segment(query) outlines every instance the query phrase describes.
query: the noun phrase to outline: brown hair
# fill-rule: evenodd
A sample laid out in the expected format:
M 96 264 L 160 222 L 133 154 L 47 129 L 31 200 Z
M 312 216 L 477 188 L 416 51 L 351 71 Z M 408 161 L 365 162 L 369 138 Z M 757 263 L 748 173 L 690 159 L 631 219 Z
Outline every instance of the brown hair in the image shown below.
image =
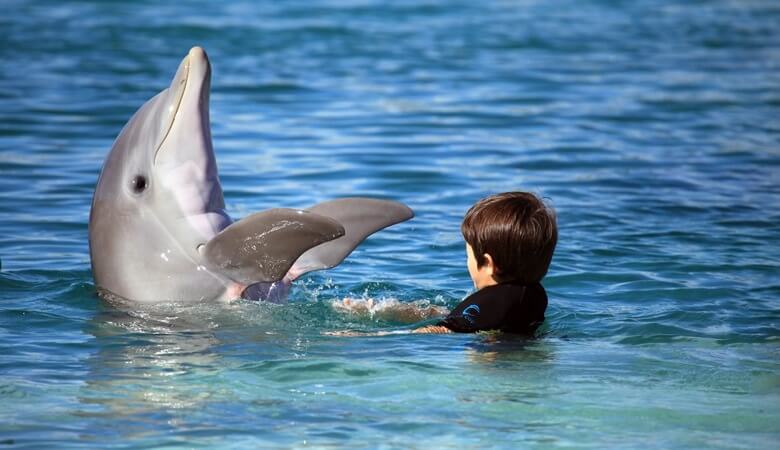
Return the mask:
M 478 267 L 485 264 L 485 252 L 492 257 L 496 270 L 494 277 L 499 282 L 513 281 L 526 284 L 539 282 L 547 273 L 557 241 L 557 229 L 555 211 L 534 194 L 527 192 L 507 192 L 490 196 L 479 201 L 468 210 L 460 227 L 465 240 L 472 248 Z

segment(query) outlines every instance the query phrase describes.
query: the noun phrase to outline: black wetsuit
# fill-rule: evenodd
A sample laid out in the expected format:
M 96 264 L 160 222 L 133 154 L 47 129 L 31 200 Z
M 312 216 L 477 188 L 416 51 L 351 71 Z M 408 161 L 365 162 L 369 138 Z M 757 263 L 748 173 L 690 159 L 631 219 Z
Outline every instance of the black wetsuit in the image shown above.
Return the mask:
M 538 283 L 527 285 L 505 283 L 483 288 L 465 299 L 444 319 L 436 324 L 447 328 L 455 332 L 468 333 L 487 330 L 498 330 L 511 333 L 532 334 L 544 320 L 544 315 L 548 302 L 546 293 L 542 285 Z

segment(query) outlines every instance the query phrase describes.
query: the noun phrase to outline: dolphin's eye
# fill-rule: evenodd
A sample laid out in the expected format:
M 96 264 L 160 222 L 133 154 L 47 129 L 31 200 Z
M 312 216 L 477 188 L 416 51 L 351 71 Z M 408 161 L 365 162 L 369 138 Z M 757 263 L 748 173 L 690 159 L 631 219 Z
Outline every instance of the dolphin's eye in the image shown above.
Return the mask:
M 147 179 L 142 175 L 136 175 L 131 182 L 131 187 L 134 193 L 138 194 L 142 192 L 146 189 L 147 185 Z

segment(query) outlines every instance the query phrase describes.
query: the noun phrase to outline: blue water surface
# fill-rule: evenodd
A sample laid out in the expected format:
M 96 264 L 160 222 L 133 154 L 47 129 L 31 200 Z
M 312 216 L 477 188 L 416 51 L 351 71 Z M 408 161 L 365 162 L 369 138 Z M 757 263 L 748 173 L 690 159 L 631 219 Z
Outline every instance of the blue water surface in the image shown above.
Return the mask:
M 0 448 L 299 447 L 330 448 L 773 448 L 780 440 L 780 3 L 771 0 L 657 1 L 551 1 L 137 2 L 5 0 L 0 25 Z M 304 207 L 329 199 L 357 195 L 401 200 L 416 210 L 417 218 L 372 236 L 338 268 L 308 275 L 296 283 L 289 304 L 240 303 L 126 307 L 111 304 L 96 297 L 86 244 L 90 199 L 103 160 L 124 123 L 142 103 L 168 85 L 180 60 L 192 45 L 203 45 L 213 64 L 211 111 L 214 143 L 228 209 L 233 218 L 275 206 Z M 471 290 L 459 226 L 466 209 L 482 196 L 508 190 L 531 190 L 547 197 L 559 213 L 560 241 L 546 284 L 551 302 L 540 339 L 527 340 L 506 335 L 398 335 L 352 338 L 324 334 L 335 330 L 388 331 L 411 326 L 381 312 L 392 303 L 451 308 Z M 369 300 L 380 306 L 366 313 L 349 312 L 332 305 L 345 298 Z

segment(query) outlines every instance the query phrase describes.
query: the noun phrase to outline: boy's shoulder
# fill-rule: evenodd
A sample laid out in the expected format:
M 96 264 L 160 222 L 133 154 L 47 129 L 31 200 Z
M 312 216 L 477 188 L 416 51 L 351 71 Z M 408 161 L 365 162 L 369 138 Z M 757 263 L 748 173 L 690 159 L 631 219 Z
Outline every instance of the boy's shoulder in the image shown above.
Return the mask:
M 533 332 L 544 319 L 544 312 L 547 306 L 547 295 L 540 282 L 529 285 L 503 283 L 486 287 L 465 298 L 444 320 L 438 323 L 456 332 L 472 332 L 497 329 L 508 332 L 523 333 Z
M 503 283 L 485 287 L 475 292 L 468 296 L 457 305 L 453 312 L 462 312 L 462 310 L 467 308 L 471 305 L 490 305 L 492 309 L 501 309 L 501 307 L 507 307 L 516 301 L 522 300 L 527 286 L 515 284 Z

